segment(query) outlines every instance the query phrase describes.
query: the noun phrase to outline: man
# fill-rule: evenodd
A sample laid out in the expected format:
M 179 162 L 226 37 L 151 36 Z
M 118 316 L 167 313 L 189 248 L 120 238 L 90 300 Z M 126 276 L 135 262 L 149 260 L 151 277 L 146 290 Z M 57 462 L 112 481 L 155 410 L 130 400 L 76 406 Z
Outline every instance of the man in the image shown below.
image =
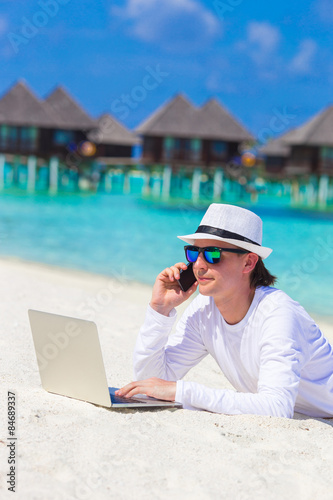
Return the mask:
M 315 323 L 302 307 L 283 292 L 270 286 L 275 281 L 262 262 L 273 250 L 262 246 L 262 220 L 252 212 L 232 205 L 211 204 L 195 234 L 178 237 L 190 244 L 186 248 L 187 259 L 192 262 L 196 281 L 186 293 L 181 290 L 177 281 L 181 270 L 187 266 L 180 262 L 161 272 L 156 280 L 144 324 L 140 331 L 134 354 L 134 369 L 137 380 L 119 390 L 119 395 L 128 397 L 141 393 L 161 399 L 181 402 L 184 408 L 200 409 L 229 414 L 258 414 L 292 418 L 295 411 L 314 417 L 333 417 L 333 353 L 332 348 Z M 181 380 L 190 369 L 207 355 L 211 354 L 236 390 L 212 389 L 200 384 Z M 189 305 L 178 324 L 176 334 L 168 337 L 176 317 L 175 308 L 194 294 L 199 286 L 199 294 Z

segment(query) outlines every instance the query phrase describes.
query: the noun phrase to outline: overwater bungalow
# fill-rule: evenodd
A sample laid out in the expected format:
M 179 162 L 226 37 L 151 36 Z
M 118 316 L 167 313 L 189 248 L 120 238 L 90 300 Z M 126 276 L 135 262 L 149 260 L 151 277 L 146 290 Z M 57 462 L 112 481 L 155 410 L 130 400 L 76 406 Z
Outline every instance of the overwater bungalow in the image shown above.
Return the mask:
M 283 136 L 269 140 L 265 145 L 259 148 L 259 153 L 264 160 L 266 174 L 281 176 L 285 171 L 287 160 L 290 155 L 291 147 L 284 142 L 284 137 L 288 134 L 284 134 Z
M 239 154 L 239 144 L 255 140 L 252 135 L 215 99 L 211 99 L 201 107 L 195 107 L 184 95 L 178 95 L 165 104 L 139 125 L 136 131 L 143 138 L 143 148 L 142 161 L 146 164 L 160 163 L 170 165 L 171 167 L 188 166 L 208 167 L 223 166 Z
M 108 113 L 103 113 L 95 122 L 95 126 L 87 135 L 88 140 L 96 145 L 96 156 L 102 161 L 109 163 L 111 158 L 113 163 L 120 162 L 125 158 L 131 158 L 133 149 L 133 147 L 140 143 L 138 136 L 129 130 Z
M 98 119 L 93 119 L 85 111 L 63 87 L 58 87 L 44 100 L 37 97 L 23 81 L 18 81 L 0 100 L 0 153 L 16 155 L 34 155 L 39 158 L 48 159 L 52 157 L 57 157 L 65 163 L 74 155 L 84 158 L 97 158 L 101 156 L 110 158 L 111 164 L 114 159 L 130 160 L 132 155 L 132 147 L 137 141 L 137 137 L 109 115 L 104 115 Z M 93 136 L 98 139 L 95 144 L 92 140 Z
M 80 145 L 87 141 L 87 134 L 95 125 L 94 121 L 62 86 L 58 86 L 45 99 L 44 104 L 50 108 L 59 118 L 59 122 L 54 124 L 54 128 L 48 131 L 47 144 L 47 148 L 52 157 L 55 155 L 60 156 L 67 155 L 76 151 L 81 152 L 79 151 Z
M 272 172 L 279 173 L 283 175 L 305 175 L 314 174 L 319 176 L 324 175 L 333 176 L 333 106 L 330 106 L 319 113 L 301 126 L 290 131 L 279 138 L 272 141 L 260 150 L 265 155 L 265 164 L 267 172 Z
M 47 137 L 51 131 L 59 126 L 64 127 L 65 125 L 55 111 L 46 103 L 42 101 L 28 88 L 24 82 L 20 81 L 9 90 L 0 100 L 0 150 L 2 153 L 25 154 L 38 154 L 43 157 L 49 149 L 50 141 L 52 145 L 52 136 L 51 141 Z

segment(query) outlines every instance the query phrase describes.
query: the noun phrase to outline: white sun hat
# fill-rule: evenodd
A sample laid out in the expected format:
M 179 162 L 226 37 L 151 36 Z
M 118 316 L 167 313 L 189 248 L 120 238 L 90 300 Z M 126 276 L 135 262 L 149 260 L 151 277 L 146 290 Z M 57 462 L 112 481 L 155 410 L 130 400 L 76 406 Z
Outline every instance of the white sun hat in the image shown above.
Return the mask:
M 246 209 L 233 205 L 212 203 L 208 208 L 198 228 L 195 233 L 177 237 L 193 246 L 195 240 L 207 239 L 223 241 L 257 254 L 263 259 L 267 258 L 271 254 L 272 249 L 262 246 L 262 219 L 254 213 Z

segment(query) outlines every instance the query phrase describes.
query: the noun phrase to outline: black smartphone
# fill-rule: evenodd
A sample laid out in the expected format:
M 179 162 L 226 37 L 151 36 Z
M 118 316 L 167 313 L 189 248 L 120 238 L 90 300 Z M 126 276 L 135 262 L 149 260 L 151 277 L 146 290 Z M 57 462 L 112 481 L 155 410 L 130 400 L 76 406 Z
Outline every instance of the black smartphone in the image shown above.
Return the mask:
M 177 280 L 179 284 L 181 289 L 185 292 L 193 285 L 196 280 L 192 267 L 193 267 L 193 263 L 189 263 L 186 270 L 181 269 L 180 272 L 180 278 Z

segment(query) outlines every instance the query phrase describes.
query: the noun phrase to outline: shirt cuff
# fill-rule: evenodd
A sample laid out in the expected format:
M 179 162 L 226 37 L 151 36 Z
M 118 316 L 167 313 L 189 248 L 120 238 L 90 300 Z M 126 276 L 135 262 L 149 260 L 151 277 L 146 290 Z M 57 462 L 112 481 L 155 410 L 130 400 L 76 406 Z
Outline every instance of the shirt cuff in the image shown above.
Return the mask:
M 178 380 L 176 384 L 176 390 L 175 401 L 182 404 L 184 410 L 185 409 L 198 411 L 202 410 L 200 408 L 194 407 L 191 405 L 186 401 L 186 397 L 184 397 L 184 384 L 186 384 L 187 383 L 181 380 Z

